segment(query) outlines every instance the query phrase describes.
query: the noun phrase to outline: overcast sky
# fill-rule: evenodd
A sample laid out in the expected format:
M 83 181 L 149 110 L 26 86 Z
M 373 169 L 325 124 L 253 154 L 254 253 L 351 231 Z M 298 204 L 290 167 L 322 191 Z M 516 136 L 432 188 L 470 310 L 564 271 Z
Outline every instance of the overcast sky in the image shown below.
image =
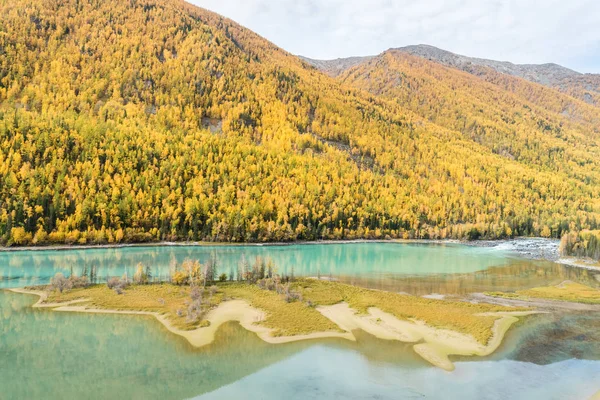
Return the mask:
M 600 72 L 600 0 L 187 0 L 193 3 L 226 16 L 253 30 L 289 52 L 319 59 L 377 54 L 389 48 L 415 44 L 428 44 L 465 55 L 521 63 L 536 63 L 555 62 L 582 72 Z

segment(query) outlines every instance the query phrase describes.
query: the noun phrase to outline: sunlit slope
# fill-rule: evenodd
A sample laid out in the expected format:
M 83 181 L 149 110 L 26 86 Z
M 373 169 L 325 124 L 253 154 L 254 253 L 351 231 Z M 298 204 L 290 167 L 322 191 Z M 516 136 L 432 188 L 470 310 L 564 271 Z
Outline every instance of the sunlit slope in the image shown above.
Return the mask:
M 522 149 L 521 133 L 515 135 L 514 143 L 467 135 L 455 126 L 460 115 L 431 118 L 407 101 L 353 87 L 329 77 L 234 22 L 179 1 L 0 0 L 0 233 L 5 244 L 82 243 L 159 240 L 267 241 L 301 239 L 372 237 L 502 237 L 508 235 L 558 235 L 572 227 L 595 228 L 599 209 L 598 174 L 594 134 L 573 129 L 565 134 L 534 132 L 529 147 Z M 447 99 L 429 97 L 431 106 L 446 109 Z M 523 111 L 522 123 L 539 124 L 533 116 Z M 499 107 L 492 99 L 480 108 Z M 493 146 L 506 146 L 512 158 Z M 556 154 L 547 155 L 548 146 L 557 148 Z

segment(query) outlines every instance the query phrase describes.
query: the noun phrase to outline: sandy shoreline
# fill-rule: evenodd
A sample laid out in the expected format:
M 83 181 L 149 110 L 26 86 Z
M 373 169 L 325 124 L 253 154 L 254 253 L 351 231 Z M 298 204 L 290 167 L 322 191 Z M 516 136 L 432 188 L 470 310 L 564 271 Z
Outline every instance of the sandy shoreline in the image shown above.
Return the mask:
M 165 241 L 159 242 L 129 243 L 107 244 L 73 245 L 24 246 L 20 247 L 12 247 L 0 246 L 0 252 L 39 251 L 57 251 L 80 250 L 133 248 L 142 247 L 178 247 L 195 246 L 199 247 L 214 246 L 229 246 L 233 247 L 254 246 L 262 247 L 275 246 L 309 245 L 318 244 L 322 245 L 333 244 L 374 243 L 439 243 L 437 244 L 452 243 L 457 244 L 462 242 L 455 240 L 426 240 L 416 239 L 412 240 L 398 239 L 351 239 L 347 240 L 327 240 L 305 241 L 281 242 L 217 242 L 195 241 L 169 242 Z
M 536 311 L 528 312 L 509 312 L 486 314 L 481 315 L 498 316 L 493 328 L 493 335 L 488 344 L 484 345 L 475 340 L 472 336 L 449 330 L 430 327 L 419 321 L 409 321 L 401 320 L 376 308 L 369 308 L 367 314 L 358 314 L 345 303 L 328 306 L 318 306 L 317 310 L 337 325 L 342 331 L 317 332 L 305 335 L 285 336 L 273 336 L 273 329 L 259 325 L 265 318 L 265 312 L 251 306 L 245 300 L 231 300 L 223 302 L 207 314 L 206 319 L 210 322 L 209 326 L 187 331 L 176 328 L 166 316 L 157 312 L 96 309 L 77 304 L 86 303 L 86 298 L 63 303 L 44 303 L 48 293 L 41 291 L 22 289 L 8 289 L 12 292 L 39 296 L 38 301 L 31 307 L 52 309 L 52 311 L 136 315 L 148 315 L 154 317 L 171 332 L 183 337 L 193 346 L 201 347 L 212 343 L 221 324 L 232 321 L 239 322 L 242 327 L 255 334 L 264 341 L 273 344 L 278 344 L 304 340 L 328 338 L 339 338 L 355 341 L 354 330 L 360 329 L 378 338 L 386 340 L 395 340 L 407 343 L 416 343 L 413 347 L 416 353 L 435 366 L 451 371 L 455 368 L 448 357 L 452 355 L 475 356 L 485 356 L 494 352 L 499 346 L 508 330 L 520 317 L 536 313 Z
M 599 263 L 593 260 L 589 259 L 570 257 L 563 257 L 555 261 L 556 263 L 573 267 L 586 269 L 592 271 L 600 272 L 600 266 L 598 266 Z
M 416 343 L 413 347 L 416 353 L 432 364 L 448 371 L 454 370 L 454 366 L 448 357 L 452 355 L 475 356 L 486 356 L 494 352 L 500 345 L 508 329 L 521 317 L 537 313 L 536 311 L 526 312 L 510 312 L 482 314 L 488 316 L 500 316 L 493 326 L 493 335 L 488 344 L 484 345 L 480 343 L 471 336 L 450 330 L 431 327 L 419 321 L 408 321 L 398 319 L 392 315 L 374 307 L 368 309 L 368 315 L 359 315 L 344 302 L 333 306 L 319 307 L 319 311 L 343 329 L 349 331 L 360 329 L 378 338 L 386 340 L 395 340 L 408 343 Z
M 415 244 L 459 244 L 486 247 L 490 247 L 488 243 L 495 243 L 497 244 L 510 241 L 511 240 L 485 241 L 463 241 L 456 239 L 349 239 L 347 240 L 324 240 L 302 241 L 280 242 L 219 242 L 197 241 L 183 241 L 171 242 L 167 241 L 155 242 L 127 243 L 103 244 L 67 245 L 30 246 L 12 247 L 0 246 L 0 252 L 39 251 L 57 251 L 80 250 L 133 248 L 142 247 L 178 247 L 195 246 L 199 247 L 214 246 L 229 246 L 233 247 L 254 246 L 262 247 L 277 246 L 308 245 L 348 244 L 367 243 L 392 243 Z

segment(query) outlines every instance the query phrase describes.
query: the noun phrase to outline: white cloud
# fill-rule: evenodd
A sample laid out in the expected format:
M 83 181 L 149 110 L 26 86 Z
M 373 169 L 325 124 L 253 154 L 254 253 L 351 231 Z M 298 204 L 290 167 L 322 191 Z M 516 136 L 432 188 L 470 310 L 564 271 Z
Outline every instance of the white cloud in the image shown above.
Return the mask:
M 466 55 L 523 63 L 536 63 L 555 62 L 586 72 L 600 72 L 600 1 L 596 0 L 363 0 L 189 0 L 194 4 L 222 14 L 253 30 L 292 53 L 323 59 L 376 54 L 389 48 L 424 43 Z

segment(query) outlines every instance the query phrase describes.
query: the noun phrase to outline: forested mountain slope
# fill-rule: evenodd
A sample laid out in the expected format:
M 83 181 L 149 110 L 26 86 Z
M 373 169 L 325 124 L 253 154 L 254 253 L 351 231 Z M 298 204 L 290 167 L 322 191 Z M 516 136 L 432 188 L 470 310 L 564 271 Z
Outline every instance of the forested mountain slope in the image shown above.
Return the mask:
M 525 165 L 535 165 L 541 169 L 558 173 L 565 172 L 585 183 L 600 184 L 600 149 L 598 145 L 600 137 L 600 114 L 595 107 L 539 85 L 531 84 L 521 79 L 499 74 L 490 70 L 483 76 L 476 77 L 400 51 L 392 50 L 371 61 L 349 70 L 339 76 L 342 81 L 355 87 L 359 87 L 381 97 L 386 98 L 436 124 L 456 131 L 500 155 Z
M 476 88 L 474 97 L 458 103 L 453 94 L 430 91 L 432 97 L 400 100 L 396 95 L 354 82 L 333 79 L 228 19 L 177 0 L 0 0 L 0 235 L 4 244 L 83 243 L 160 240 L 265 241 L 326 238 L 387 237 L 500 237 L 518 235 L 558 235 L 569 229 L 596 228 L 600 210 L 598 180 L 597 117 L 578 104 L 570 120 L 544 111 L 543 102 L 531 104 L 509 91 L 498 94 L 486 86 Z M 502 121 L 512 100 L 513 121 Z M 425 112 L 422 103 L 429 104 L 433 112 Z M 455 85 L 470 85 L 461 77 Z M 424 76 L 416 81 L 428 85 Z
M 525 80 L 558 90 L 563 93 L 592 105 L 600 106 L 600 74 L 583 74 L 556 64 L 514 64 L 510 62 L 484 59 L 465 56 L 427 45 L 413 45 L 387 50 L 389 51 L 405 53 L 478 76 L 495 75 L 521 78 Z M 365 57 L 354 57 L 331 60 L 315 60 L 307 58 L 302 59 L 331 76 L 336 77 L 354 66 L 366 63 L 376 57 L 372 56 Z
M 400 47 L 395 50 L 424 58 L 432 61 L 477 75 L 488 73 L 490 70 L 501 74 L 517 77 L 555 89 L 572 96 L 589 104 L 600 106 L 600 74 L 583 74 L 553 63 L 545 64 L 515 64 L 507 62 L 468 57 L 426 45 Z

